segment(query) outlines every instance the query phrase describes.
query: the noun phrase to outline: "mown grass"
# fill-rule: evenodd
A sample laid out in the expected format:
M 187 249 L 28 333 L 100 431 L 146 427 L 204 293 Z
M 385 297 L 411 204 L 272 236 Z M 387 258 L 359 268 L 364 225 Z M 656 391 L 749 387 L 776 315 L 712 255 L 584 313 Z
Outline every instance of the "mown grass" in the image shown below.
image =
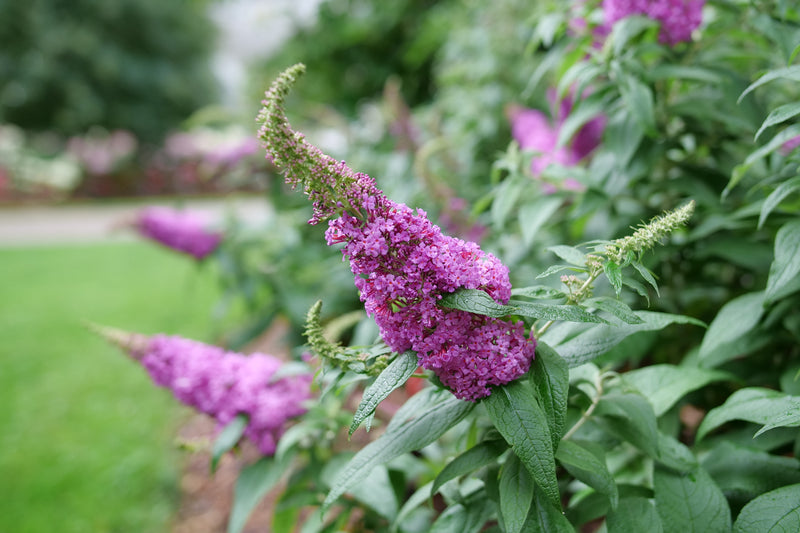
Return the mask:
M 165 390 L 154 387 L 140 366 L 83 328 L 82 319 L 143 333 L 165 332 L 210 341 L 214 333 L 210 310 L 218 295 L 212 271 L 197 268 L 191 260 L 148 243 L 128 242 L 114 244 L 0 249 L 0 491 L 0 532 L 167 532 L 178 501 L 181 455 L 173 443 L 180 418 L 188 413 Z

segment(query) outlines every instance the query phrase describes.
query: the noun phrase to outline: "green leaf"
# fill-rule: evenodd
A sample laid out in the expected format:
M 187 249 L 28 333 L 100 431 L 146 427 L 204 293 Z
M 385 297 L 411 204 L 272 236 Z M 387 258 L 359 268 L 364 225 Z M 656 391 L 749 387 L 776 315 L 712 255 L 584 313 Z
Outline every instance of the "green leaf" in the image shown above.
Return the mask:
M 535 285 L 531 286 L 518 288 L 513 288 L 511 292 L 512 296 L 519 296 L 537 299 L 556 299 L 565 297 L 563 292 L 546 285 Z
M 720 371 L 691 367 L 686 367 L 664 364 L 659 364 L 641 368 L 625 373 L 622 378 L 632 385 L 643 394 L 653 406 L 656 416 L 660 416 L 664 414 L 684 396 L 688 393 L 715 381 L 735 379 L 732 375 Z
M 560 504 L 555 504 L 544 494 L 542 490 L 534 490 L 534 502 L 522 531 L 526 533 L 575 533 L 575 529 L 565 516 L 561 509 Z
M 800 114 L 800 102 L 795 102 L 780 106 L 772 111 L 765 120 L 755 135 L 755 140 L 758 140 L 758 138 L 765 129 L 776 124 L 783 122 Z
M 784 225 L 778 230 L 775 241 L 775 258 L 770 268 L 765 297 L 765 303 L 769 304 L 793 292 L 797 287 L 791 283 L 800 272 L 800 221 L 795 220 Z
M 662 533 L 664 530 L 661 520 L 654 506 L 649 499 L 642 497 L 631 497 L 620 500 L 619 505 L 616 510 L 608 514 L 606 521 L 608 533 Z
M 762 76 L 745 89 L 739 97 L 737 102 L 740 102 L 748 94 L 757 88 L 776 79 L 788 79 L 794 81 L 800 81 L 800 65 L 796 65 L 794 66 L 772 70 Z
M 638 261 L 633 261 L 632 265 L 639 273 L 642 277 L 646 281 L 653 287 L 656 292 L 656 294 L 660 296 L 658 286 L 655 277 L 651 271 Z
M 524 205 L 519 208 L 518 217 L 523 241 L 526 245 L 530 245 L 533 241 L 540 228 L 554 215 L 563 202 L 560 198 L 551 196 L 539 197 L 532 202 Z
M 568 398 L 569 380 L 569 370 L 565 361 L 551 348 L 545 343 L 540 341 L 536 348 L 536 355 L 531 367 L 532 380 L 541 406 L 546 414 L 553 444 L 553 449 L 557 448 L 564 433 Z
M 362 399 L 354 415 L 349 431 L 350 436 L 364 420 L 372 414 L 380 403 L 392 392 L 404 384 L 418 367 L 418 357 L 416 353 L 409 350 L 398 356 L 386 367 L 370 386 L 365 389 Z
M 428 500 L 434 493 L 432 490 L 433 482 L 428 482 L 411 495 L 406 501 L 398 512 L 391 526 L 391 532 L 395 533 L 404 522 L 406 518 L 410 516 L 417 508 Z
M 749 502 L 740 512 L 734 525 L 734 533 L 768 532 L 775 533 L 800 531 L 800 483 L 780 488 L 762 495 Z
M 497 318 L 513 315 L 549 320 L 606 323 L 603 319 L 587 312 L 582 308 L 572 305 L 559 305 L 511 300 L 507 305 L 499 304 L 492 299 L 486 292 L 478 289 L 460 289 L 454 292 L 444 295 L 439 302 L 441 306 Z
M 211 473 L 215 471 L 219 460 L 224 454 L 230 450 L 238 443 L 247 427 L 249 420 L 248 416 L 244 414 L 238 414 L 224 427 L 215 440 L 212 448 L 211 467 Z
M 643 311 L 638 311 L 634 313 L 643 320 L 641 324 L 602 325 L 574 324 L 558 324 L 548 330 L 541 338 L 552 347 L 564 358 L 570 368 L 576 367 L 586 363 L 604 354 L 630 335 L 643 331 L 653 331 L 660 330 L 671 324 L 690 324 L 704 326 L 702 322 L 687 316 Z
M 578 101 L 576 105 L 558 130 L 557 147 L 565 146 L 580 129 L 588 122 L 596 117 L 604 114 L 608 107 L 608 105 L 603 99 L 601 94 L 597 93 Z
M 423 408 L 414 413 L 410 413 L 414 418 L 401 420 L 387 426 L 386 431 L 377 439 L 361 449 L 337 475 L 323 504 L 323 509 L 327 510 L 339 497 L 365 478 L 375 466 L 385 463 L 403 454 L 420 449 L 434 441 L 465 417 L 474 407 L 473 403 L 458 400 L 449 391 L 439 390 L 426 395 L 421 393 L 414 396 L 412 400 L 419 395 L 421 401 L 427 400 Z M 399 410 L 395 415 L 395 420 L 401 414 Z
M 634 117 L 645 132 L 649 134 L 655 134 L 656 130 L 653 93 L 649 86 L 633 76 L 625 75 L 621 78 L 620 90 L 623 101 L 629 111 Z
M 657 23 L 652 19 L 642 16 L 634 15 L 622 19 L 614 23 L 611 34 L 609 38 L 613 45 L 614 55 L 618 56 L 626 49 L 629 41 L 633 38 L 650 28 L 655 27 Z
M 784 129 L 778 133 L 765 145 L 755 150 L 746 158 L 744 162 L 735 167 L 730 180 L 723 192 L 723 197 L 727 195 L 741 180 L 752 165 L 756 162 L 783 146 L 784 143 L 794 137 L 800 135 L 800 124 L 795 124 Z
M 518 380 L 494 389 L 493 393 L 482 401 L 493 423 L 531 474 L 537 484 L 554 505 L 559 505 L 560 497 L 556 475 L 554 453 L 546 416 L 531 388 L 523 381 Z
M 482 500 L 469 503 L 469 505 L 459 504 L 449 506 L 436 520 L 430 528 L 429 533 L 478 533 L 492 514 L 492 507 L 491 502 L 487 499 Z
M 720 347 L 740 338 L 757 325 L 764 311 L 764 292 L 754 292 L 745 294 L 727 302 L 720 310 L 709 326 L 701 344 L 698 356 L 702 364 L 704 358 Z
M 765 200 L 762 206 L 758 223 L 758 228 L 761 229 L 770 213 L 787 197 L 791 194 L 800 189 L 800 176 L 797 176 L 779 185 Z
M 584 303 L 587 307 L 593 307 L 607 312 L 624 322 L 628 324 L 640 324 L 644 322 L 640 317 L 636 315 L 630 307 L 620 300 L 607 297 L 598 297 L 585 300 Z
M 659 440 L 656 417 L 652 407 L 645 397 L 635 391 L 621 390 L 615 390 L 601 396 L 594 414 L 603 418 L 604 424 L 615 436 L 630 443 L 650 457 L 657 458 L 659 454 L 658 444 Z
M 524 525 L 534 498 L 534 483 L 528 471 L 515 454 L 511 452 L 501 471 L 499 482 L 500 512 L 505 526 L 505 531 L 511 533 L 519 533 Z
M 437 476 L 434 482 L 431 490 L 431 494 L 435 494 L 443 484 L 453 479 L 471 472 L 487 465 L 494 463 L 497 459 L 507 448 L 506 442 L 501 439 L 481 442 L 463 453 L 447 464 Z
M 620 265 L 612 261 L 607 261 L 603 266 L 604 272 L 609 281 L 614 288 L 617 295 L 621 294 L 623 280 L 622 279 L 622 274 Z
M 690 532 L 717 533 L 728 533 L 731 528 L 731 513 L 724 495 L 704 469 L 700 467 L 691 472 L 682 474 L 657 466 L 653 475 L 656 508 L 661 518 L 665 533 L 685 533 Z
M 585 266 L 586 259 L 586 255 L 578 249 L 570 246 L 562 245 L 557 245 L 546 248 L 546 251 L 550 251 L 563 260 L 573 265 L 581 266 L 581 267 Z
M 569 440 L 565 440 L 560 443 L 556 454 L 556 458 L 572 476 L 593 488 L 598 492 L 607 496 L 612 509 L 617 507 L 618 501 L 618 493 L 616 484 L 604 461 L 576 442 Z
M 742 446 L 729 441 L 723 441 L 705 453 L 702 465 L 725 494 L 736 496 L 738 500 L 748 501 L 757 496 L 785 485 L 800 483 L 800 462 L 797 458 L 777 456 L 754 448 Z
M 292 456 L 285 456 L 281 462 L 272 457 L 264 457 L 242 469 L 235 484 L 233 502 L 228 524 L 228 533 L 238 533 L 242 531 L 251 512 L 272 487 L 278 482 L 291 461 Z
M 777 427 L 791 427 L 800 426 L 800 396 L 791 396 L 779 391 L 756 387 L 752 387 L 739 390 L 733 394 L 720 406 L 709 411 L 697 431 L 697 440 L 701 440 L 708 432 L 731 420 L 744 420 L 764 426 L 753 436 L 758 436 L 764 432 Z
M 679 473 L 684 473 L 696 468 L 698 463 L 696 458 L 690 449 L 676 439 L 659 431 L 658 436 L 658 456 L 654 458 L 661 464 Z

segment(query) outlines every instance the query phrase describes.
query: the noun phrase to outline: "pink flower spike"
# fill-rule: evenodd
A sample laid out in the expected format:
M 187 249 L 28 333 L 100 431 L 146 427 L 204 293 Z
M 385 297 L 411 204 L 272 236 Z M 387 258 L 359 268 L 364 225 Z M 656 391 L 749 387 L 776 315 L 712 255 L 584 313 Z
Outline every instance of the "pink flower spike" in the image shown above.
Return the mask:
M 174 250 L 191 255 L 198 260 L 202 260 L 214 251 L 219 245 L 222 239 L 222 233 L 209 230 L 206 219 L 198 213 L 184 210 L 182 211 L 164 207 L 149 207 L 140 211 L 137 215 L 135 225 L 140 234 Z

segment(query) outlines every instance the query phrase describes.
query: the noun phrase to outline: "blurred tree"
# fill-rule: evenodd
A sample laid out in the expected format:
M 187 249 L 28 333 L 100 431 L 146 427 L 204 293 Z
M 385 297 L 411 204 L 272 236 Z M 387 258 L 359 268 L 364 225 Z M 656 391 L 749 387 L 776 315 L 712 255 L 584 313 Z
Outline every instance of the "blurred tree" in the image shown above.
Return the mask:
M 273 78 L 289 65 L 300 61 L 308 66 L 308 78 L 297 90 L 294 97 L 301 101 L 324 103 L 349 116 L 354 114 L 360 100 L 379 97 L 388 77 L 400 78 L 403 97 L 412 106 L 428 101 L 433 95 L 432 69 L 435 53 L 445 41 L 449 32 L 448 13 L 458 2 L 451 0 L 398 0 L 391 2 L 377 2 L 373 0 L 328 0 L 320 5 L 316 24 L 307 28 L 300 28 L 279 53 L 269 58 L 253 77 L 254 93 L 260 95 Z
M 143 140 L 157 142 L 168 129 L 211 100 L 215 87 L 208 60 L 214 41 L 214 28 L 207 16 L 204 1 L 116 0 L 97 2 L 90 0 L 0 0 L 0 122 L 12 123 L 29 130 L 54 130 L 63 134 L 76 134 L 96 125 L 110 129 L 123 128 L 132 131 Z

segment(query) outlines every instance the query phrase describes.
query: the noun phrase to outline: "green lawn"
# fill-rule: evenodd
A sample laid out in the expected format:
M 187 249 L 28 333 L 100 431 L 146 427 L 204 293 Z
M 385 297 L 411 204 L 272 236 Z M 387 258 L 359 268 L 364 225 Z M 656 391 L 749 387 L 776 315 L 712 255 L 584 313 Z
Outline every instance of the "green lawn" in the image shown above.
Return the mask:
M 210 341 L 213 335 L 210 309 L 217 297 L 215 278 L 207 268 L 198 269 L 192 260 L 147 243 L 134 242 L 114 244 L 0 249 L 0 506 L 0 532 L 166 532 L 178 501 L 178 480 L 182 454 L 174 446 L 176 427 L 189 410 L 178 405 L 167 391 L 154 387 L 138 365 L 82 327 L 83 319 L 128 330 L 149 333 L 165 332 Z

